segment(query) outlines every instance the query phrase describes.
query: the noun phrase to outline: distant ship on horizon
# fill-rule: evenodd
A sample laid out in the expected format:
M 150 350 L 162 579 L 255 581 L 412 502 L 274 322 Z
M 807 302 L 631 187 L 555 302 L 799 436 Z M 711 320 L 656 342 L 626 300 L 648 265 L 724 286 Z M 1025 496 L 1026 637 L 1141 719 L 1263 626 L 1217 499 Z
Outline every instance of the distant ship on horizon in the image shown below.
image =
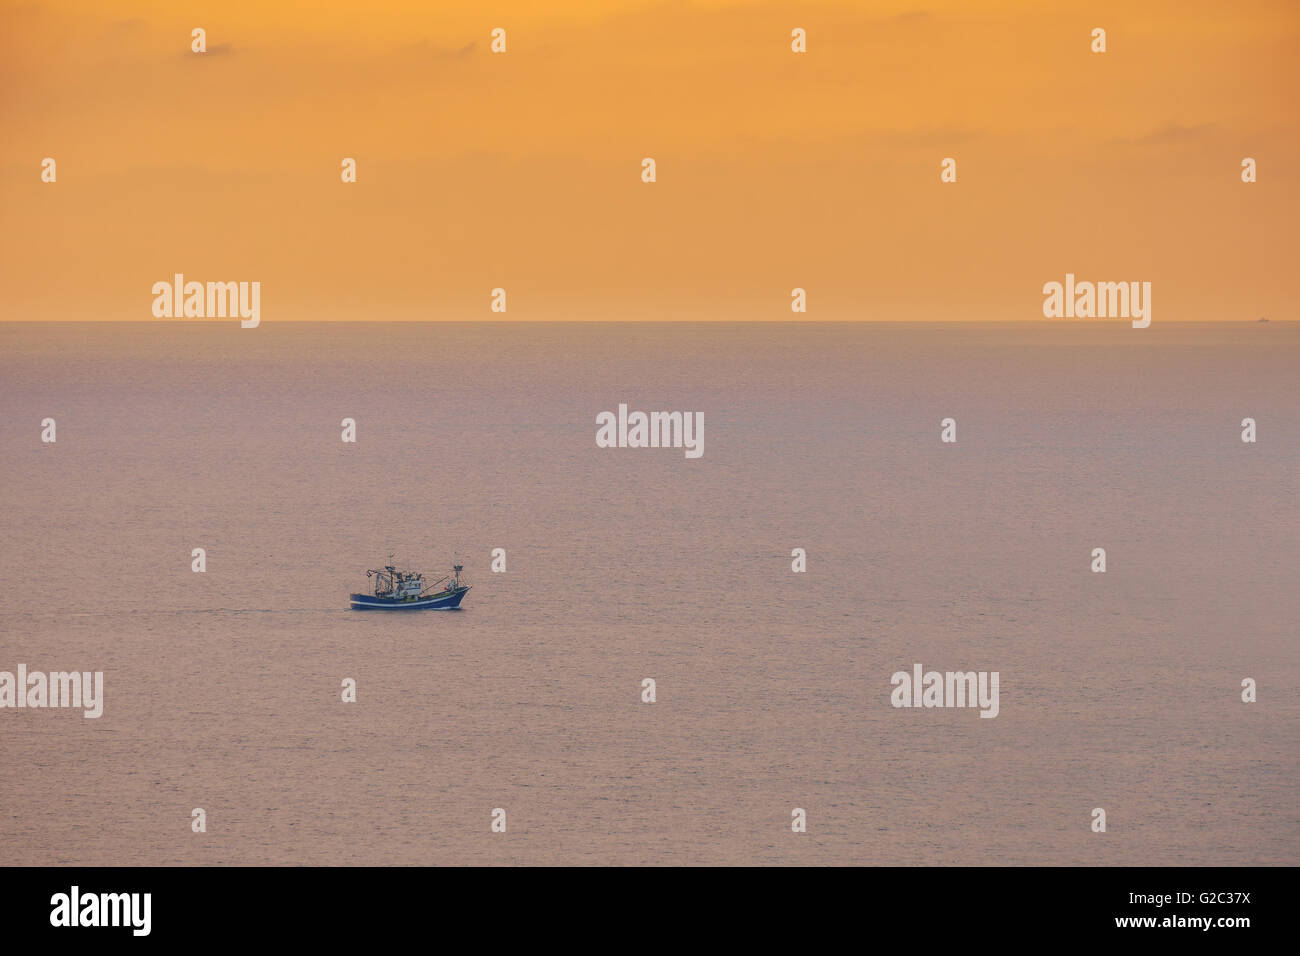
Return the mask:
M 429 609 L 457 609 L 470 587 L 463 580 L 463 565 L 454 564 L 451 573 L 425 586 L 422 572 L 402 571 L 390 564 L 380 569 L 367 570 L 367 578 L 374 578 L 373 593 L 353 593 L 350 598 L 351 609 L 383 609 L 406 610 Z M 447 581 L 441 590 L 431 590 Z

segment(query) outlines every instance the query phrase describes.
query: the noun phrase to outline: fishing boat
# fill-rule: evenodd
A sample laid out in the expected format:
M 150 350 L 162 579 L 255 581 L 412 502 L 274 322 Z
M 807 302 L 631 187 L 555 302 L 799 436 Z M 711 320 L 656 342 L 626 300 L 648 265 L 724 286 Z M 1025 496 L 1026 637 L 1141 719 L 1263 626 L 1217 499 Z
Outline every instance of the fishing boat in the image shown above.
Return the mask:
M 463 580 L 463 565 L 453 565 L 451 573 L 426 586 L 421 572 L 401 571 L 390 564 L 381 569 L 367 570 L 367 577 L 373 579 L 373 594 L 353 593 L 350 599 L 352 609 L 382 609 L 405 610 L 458 608 L 464 596 L 470 588 Z

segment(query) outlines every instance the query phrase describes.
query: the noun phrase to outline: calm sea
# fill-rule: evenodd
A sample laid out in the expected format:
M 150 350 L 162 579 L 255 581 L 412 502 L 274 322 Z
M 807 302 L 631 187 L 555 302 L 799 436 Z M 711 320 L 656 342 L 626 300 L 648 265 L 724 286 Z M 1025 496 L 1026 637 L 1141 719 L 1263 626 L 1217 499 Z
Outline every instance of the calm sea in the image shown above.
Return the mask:
M 1300 861 L 1300 656 L 1300 324 L 1160 325 L 1136 331 L 1123 322 L 1004 324 L 287 324 L 0 324 L 0 582 L 0 669 L 104 671 L 105 711 L 97 721 L 68 710 L 0 710 L 0 861 L 7 864 L 704 863 L 849 864 L 1295 864 Z M 461 612 L 355 613 L 346 601 L 387 558 L 439 575 L 458 556 L 474 585 Z M 1000 672 L 1000 711 L 892 708 L 890 676 L 919 662 L 925 669 Z M 618 408 L 704 412 L 706 451 L 596 448 L 595 415 Z M 807 549 L 807 573 L 791 573 L 791 549 Z M 490 572 L 491 549 L 506 550 L 507 573 Z M 958 442 L 940 443 L 940 420 L 952 417 Z M 793 808 L 807 811 L 808 833 L 791 833 Z M 506 810 L 507 833 L 489 831 L 493 808 Z M 1095 547 L 1106 548 L 1107 573 L 1089 571 Z M 1245 677 L 1258 682 L 1258 703 L 1240 701 Z M 342 419 L 357 421 L 357 443 L 340 441 Z M 56 419 L 57 442 L 41 443 L 42 419 Z M 1258 443 L 1240 441 L 1245 417 L 1257 421 Z M 358 702 L 340 701 L 343 679 L 356 679 Z M 1107 811 L 1107 833 L 1090 832 L 1095 807 Z M 207 833 L 191 832 L 192 809 L 206 810 Z M 206 573 L 191 572 L 192 549 L 206 549 Z M 656 680 L 656 703 L 640 702 L 645 677 Z

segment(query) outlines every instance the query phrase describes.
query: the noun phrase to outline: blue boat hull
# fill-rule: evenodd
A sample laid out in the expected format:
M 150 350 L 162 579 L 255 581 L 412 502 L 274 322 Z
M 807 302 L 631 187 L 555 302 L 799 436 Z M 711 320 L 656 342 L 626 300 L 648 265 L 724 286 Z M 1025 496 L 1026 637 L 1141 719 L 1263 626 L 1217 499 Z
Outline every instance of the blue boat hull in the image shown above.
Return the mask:
M 411 600 L 396 600 L 388 598 L 379 598 L 372 595 L 355 593 L 351 595 L 351 608 L 357 610 L 370 609 L 393 610 L 446 609 L 458 608 L 464 596 L 469 590 L 469 585 L 448 591 L 444 591 Z

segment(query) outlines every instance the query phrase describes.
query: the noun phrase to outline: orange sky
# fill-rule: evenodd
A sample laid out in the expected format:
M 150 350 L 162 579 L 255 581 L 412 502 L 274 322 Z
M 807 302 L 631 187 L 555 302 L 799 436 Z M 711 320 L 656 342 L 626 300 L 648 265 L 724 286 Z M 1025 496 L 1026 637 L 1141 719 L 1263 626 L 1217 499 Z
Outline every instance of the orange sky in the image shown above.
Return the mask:
M 1154 321 L 1295 319 L 1300 2 L 1273 2 L 928 2 L 589 2 L 320 2 L 0 2 L 0 319 L 151 319 L 152 284 L 182 271 L 188 279 L 261 281 L 263 322 L 306 319 L 790 319 L 790 289 L 807 288 L 810 320 L 1043 320 L 1042 283 L 1063 278 L 1152 281 Z M 509 313 L 489 312 L 491 287 L 507 288 Z M 358 159 L 359 183 L 339 182 L 342 157 Z M 209 54 L 190 53 L 190 29 L 206 28 Z M 942 157 L 957 158 L 958 183 L 939 183 Z M 508 53 L 489 53 L 491 28 L 507 29 Z M 791 28 L 807 29 L 809 53 L 790 53 Z M 1240 182 L 1242 157 L 1259 161 L 1259 183 Z M 1108 53 L 1089 52 L 1092 27 L 1108 30 Z M 658 183 L 639 181 L 643 156 L 657 159 Z M 40 182 L 43 157 L 57 160 L 57 184 Z

